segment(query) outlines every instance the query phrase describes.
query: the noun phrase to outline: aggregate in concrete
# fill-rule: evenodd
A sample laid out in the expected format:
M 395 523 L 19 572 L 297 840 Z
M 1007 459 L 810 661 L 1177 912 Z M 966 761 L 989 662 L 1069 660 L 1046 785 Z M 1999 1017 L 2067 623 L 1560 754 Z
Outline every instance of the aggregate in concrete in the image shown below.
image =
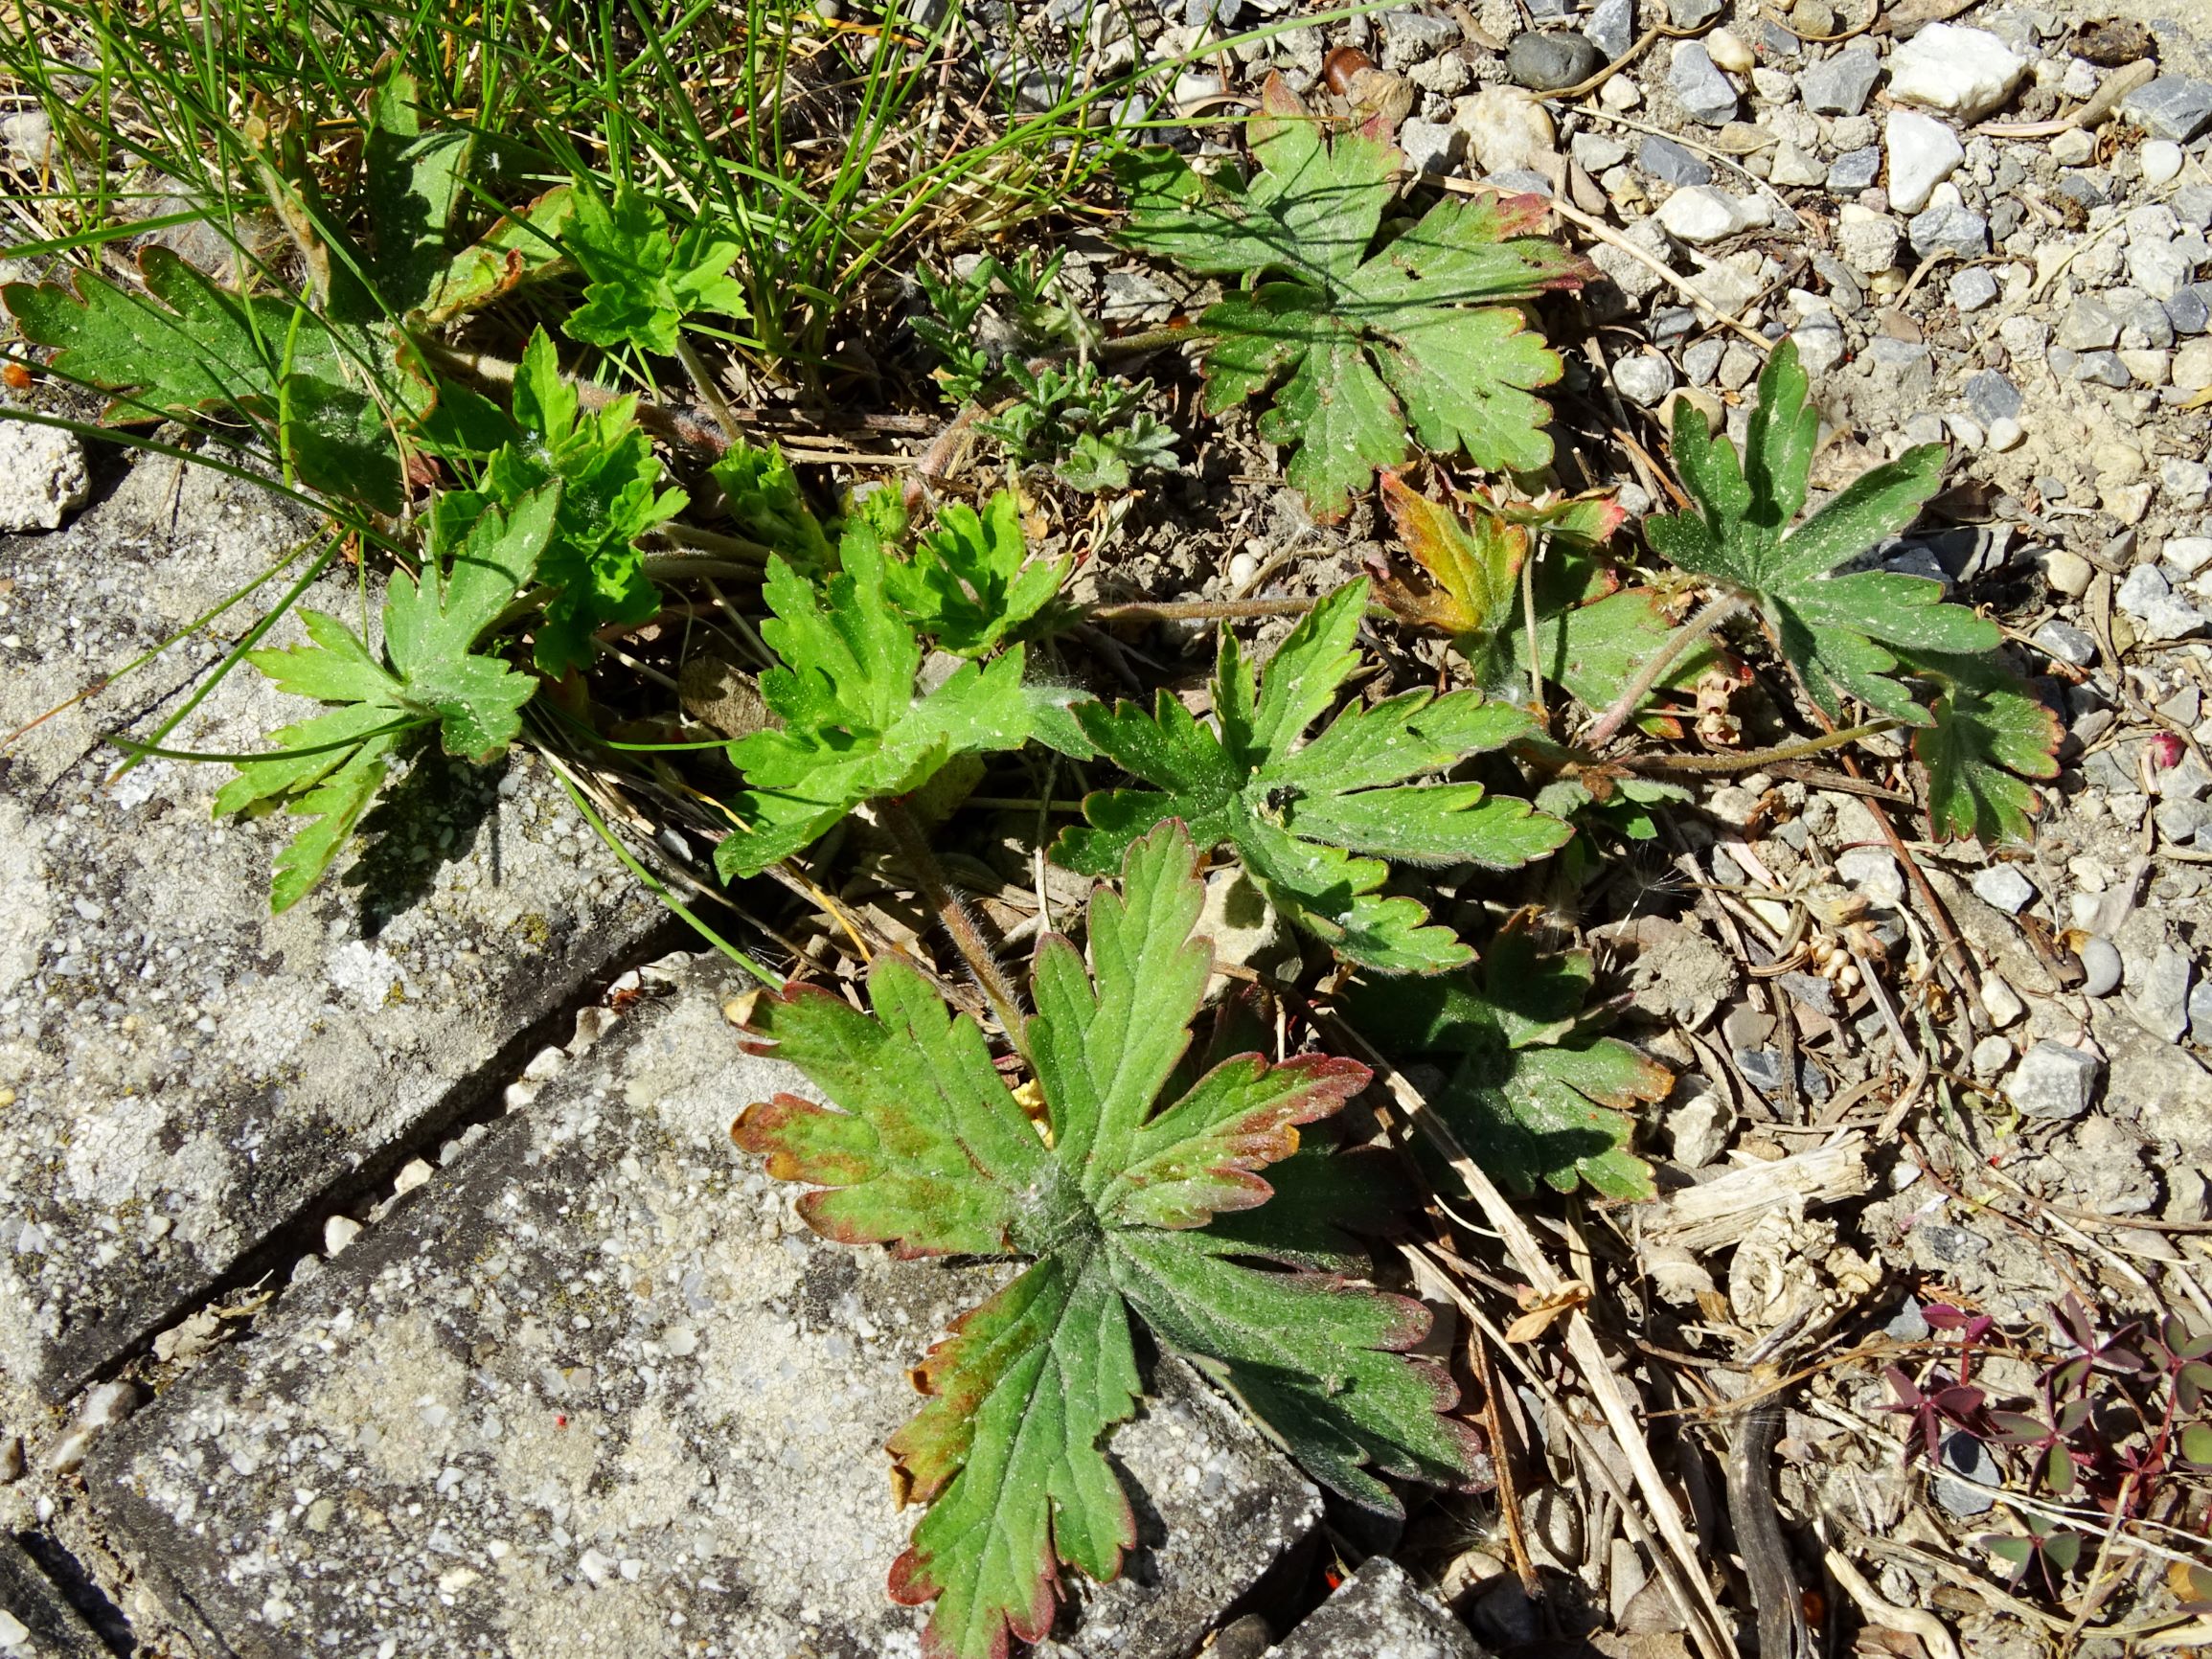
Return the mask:
M 102 739 L 113 729 L 144 734 L 206 684 L 209 669 L 308 563 L 296 562 L 202 633 L 73 703 L 313 537 L 313 523 L 253 485 L 153 457 L 60 534 L 0 539 L 0 734 L 31 724 L 0 757 L 0 1397 L 62 1397 L 232 1278 L 287 1222 L 314 1224 L 333 1183 L 377 1173 L 523 1059 L 535 1027 L 661 926 L 661 913 L 576 817 L 551 777 L 523 756 L 485 769 L 433 760 L 318 890 L 281 918 L 268 913 L 270 859 L 298 820 L 213 821 L 209 807 L 229 767 L 155 760 L 110 783 L 120 753 Z M 274 729 L 313 710 L 243 669 L 225 677 L 167 741 L 195 752 L 255 751 Z M 339 573 L 318 583 L 309 602 L 350 617 L 364 609 L 354 582 Z M 263 643 L 290 644 L 301 636 L 289 617 Z
M 108 1651 L 90 1625 L 31 1558 L 5 1534 L 0 1534 L 0 1659 L 108 1659 Z

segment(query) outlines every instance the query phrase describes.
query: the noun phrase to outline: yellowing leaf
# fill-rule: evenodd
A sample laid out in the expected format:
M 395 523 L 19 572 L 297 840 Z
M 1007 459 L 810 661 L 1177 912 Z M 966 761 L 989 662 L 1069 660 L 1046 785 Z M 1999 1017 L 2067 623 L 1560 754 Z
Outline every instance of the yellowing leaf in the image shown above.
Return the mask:
M 1129 845 L 1119 894 L 1101 887 L 1088 907 L 1088 959 L 1057 934 L 1039 947 L 1024 1042 L 1051 1132 L 1041 1140 L 970 1018 L 951 1014 L 912 966 L 887 956 L 870 973 L 865 1014 L 821 988 L 799 986 L 754 1007 L 758 1047 L 798 1066 L 835 1106 L 785 1096 L 747 1107 L 732 1133 L 778 1176 L 810 1185 L 800 1211 L 818 1232 L 845 1242 L 886 1241 L 904 1252 L 1028 1256 L 1021 1275 L 960 1319 L 914 1375 L 926 1403 L 889 1442 L 902 1495 L 929 1506 L 889 1578 L 896 1600 L 935 1603 L 923 1642 L 924 1659 L 1004 1659 L 1013 1641 L 1040 1641 L 1053 1626 L 1062 1563 L 1107 1580 L 1137 1538 L 1133 1512 L 1103 1442 L 1142 1395 L 1131 1313 L 1163 1344 L 1206 1364 L 1319 1477 L 1362 1503 L 1395 1512 L 1398 1503 L 1379 1474 L 1463 1485 L 1476 1455 L 1471 1432 L 1443 1415 L 1457 1398 L 1445 1373 L 1403 1354 L 1428 1325 L 1419 1304 L 1350 1287 L 1334 1273 L 1256 1269 L 1255 1259 L 1297 1270 L 1371 1190 L 1352 1160 L 1298 1153 L 1297 1126 L 1334 1114 L 1370 1077 L 1357 1062 L 1311 1055 L 1270 1066 L 1257 1054 L 1231 1055 L 1179 1085 L 1177 1076 L 1212 964 L 1210 944 L 1192 936 L 1204 899 L 1190 836 L 1172 823 Z M 1289 1203 L 1301 1210 L 1277 1231 L 1263 1219 Z M 1279 1193 L 1266 1172 L 1296 1170 Z M 1214 1230 L 1231 1216 L 1261 1223 Z

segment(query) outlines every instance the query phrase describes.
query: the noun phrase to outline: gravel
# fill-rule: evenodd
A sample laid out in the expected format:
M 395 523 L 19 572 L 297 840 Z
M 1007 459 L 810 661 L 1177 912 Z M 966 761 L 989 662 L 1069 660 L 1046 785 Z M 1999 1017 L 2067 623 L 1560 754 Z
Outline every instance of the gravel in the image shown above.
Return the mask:
M 1927 106 L 1967 125 L 1981 120 L 2002 106 L 2026 71 L 2027 63 L 1989 31 L 1936 23 L 1921 31 L 1892 56 L 1889 67 L 1891 96 L 1900 102 Z
M 1702 42 L 1685 39 L 1676 44 L 1667 84 L 1683 108 L 1697 120 L 1710 126 L 1722 126 L 1735 118 L 1739 108 L 1739 94 L 1734 86 L 1714 63 Z
M 1972 883 L 1974 893 L 1986 902 L 2010 915 L 2016 915 L 2037 898 L 2037 889 L 2017 868 L 2009 864 L 1988 866 L 1975 874 Z
M 1888 193 L 1891 206 L 1901 212 L 1915 214 L 1926 208 L 1936 186 L 1948 178 L 1963 160 L 1966 152 L 1954 131 L 1943 122 L 1910 110 L 1894 109 L 1887 115 L 1884 130 L 1888 160 Z
M 2088 1111 L 2104 1063 L 2096 1057 L 2049 1039 L 2038 1041 L 2018 1063 L 2005 1084 L 2005 1095 L 2024 1117 L 2071 1121 Z
M 1815 114 L 1856 116 L 1864 109 L 1881 72 L 1880 54 L 1869 46 L 1855 46 L 1807 68 L 1798 76 L 1798 93 L 1807 109 Z

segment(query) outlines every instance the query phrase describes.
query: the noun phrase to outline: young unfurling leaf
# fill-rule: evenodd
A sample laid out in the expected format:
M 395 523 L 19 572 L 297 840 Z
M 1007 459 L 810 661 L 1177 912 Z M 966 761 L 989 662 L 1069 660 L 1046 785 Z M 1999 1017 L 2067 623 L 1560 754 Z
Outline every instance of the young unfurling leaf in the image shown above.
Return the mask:
M 1072 555 L 1053 561 L 1030 561 L 1017 496 L 1004 489 L 993 495 L 981 515 L 963 502 L 948 503 L 939 511 L 936 528 L 921 535 L 909 560 L 889 564 L 885 576 L 891 596 L 921 632 L 932 636 L 943 649 L 960 656 L 983 656 L 1034 618 L 1054 598 L 1072 565 Z
M 798 571 L 812 577 L 828 571 L 834 563 L 834 547 L 809 501 L 787 459 L 776 445 L 758 447 L 739 440 L 709 471 L 724 492 L 724 505 L 742 534 L 778 552 Z
M 521 710 L 538 682 L 473 646 L 518 590 L 531 580 L 554 529 L 561 489 L 556 483 L 520 498 L 509 511 L 483 506 L 472 527 L 444 561 L 427 558 L 419 582 L 395 575 L 383 609 L 385 663 L 346 625 L 321 611 L 302 611 L 310 645 L 251 652 L 248 660 L 285 691 L 331 704 L 330 711 L 273 734 L 280 750 L 265 758 L 235 763 L 239 776 L 217 794 L 214 811 L 219 816 L 272 800 L 311 821 L 277 857 L 271 907 L 281 913 L 306 894 L 327 870 L 386 777 L 399 743 L 409 731 L 435 722 L 447 754 L 478 761 L 490 760 L 519 734 Z
M 739 242 L 717 235 L 707 220 L 697 220 L 673 240 L 662 210 L 625 182 L 611 203 L 588 185 L 577 185 L 564 246 L 588 280 L 582 305 L 567 317 L 562 328 L 574 338 L 607 348 L 627 344 L 662 356 L 676 352 L 680 322 L 694 313 L 710 312 L 740 318 L 749 315 L 741 284 L 726 274 L 740 253 Z
M 917 694 L 915 680 L 924 653 L 915 629 L 890 599 L 886 556 L 873 521 L 857 513 L 847 520 L 837 573 L 817 586 L 778 557 L 770 559 L 763 595 L 775 619 L 761 624 L 761 636 L 784 665 L 761 675 L 761 696 L 781 724 L 732 743 L 728 754 L 746 783 L 726 804 L 739 828 L 717 847 L 716 865 L 725 878 L 753 875 L 810 843 L 867 799 L 916 791 L 953 756 L 1017 748 L 1031 738 L 1084 753 L 1068 709 L 1081 693 L 1023 683 L 1024 654 L 1018 644 L 987 664 L 968 662 L 927 694 Z
M 1509 927 L 1485 951 L 1479 970 L 1416 982 L 1366 980 L 1357 985 L 1349 1011 L 1363 1033 L 1394 1057 L 1422 1057 L 1453 1065 L 1448 1080 L 1429 1100 L 1472 1156 L 1508 1190 L 1526 1194 L 1540 1183 L 1567 1193 L 1582 1183 L 1602 1196 L 1618 1199 L 1647 1198 L 1653 1192 L 1651 1166 L 1629 1151 L 1635 1104 L 1664 1098 L 1674 1081 L 1666 1069 L 1621 1041 L 1576 1031 L 1594 974 L 1591 957 L 1583 951 L 1539 958 L 1526 931 Z
M 1472 1434 L 1448 1417 L 1457 1392 L 1442 1370 L 1404 1355 L 1429 1324 L 1421 1306 L 1297 1267 L 1329 1234 L 1332 1163 L 1298 1150 L 1297 1125 L 1330 1116 L 1369 1080 L 1363 1065 L 1312 1055 L 1270 1066 L 1256 1053 L 1222 1059 L 1177 1094 L 1174 1077 L 1213 963 L 1208 942 L 1191 937 L 1204 898 L 1190 838 L 1172 823 L 1128 844 L 1120 894 L 1099 888 L 1090 902 L 1088 957 L 1056 934 L 1038 949 L 1025 1042 L 1047 1115 L 1041 1137 L 993 1065 L 982 1032 L 898 957 L 879 957 L 868 979 L 869 1014 L 810 985 L 755 1004 L 757 1049 L 797 1065 L 834 1108 L 787 1095 L 747 1107 L 732 1133 L 778 1177 L 810 1184 L 800 1212 L 818 1233 L 845 1243 L 891 1243 L 902 1254 L 1015 1255 L 1032 1259 L 1018 1277 L 959 1320 L 915 1374 L 926 1403 L 889 1443 L 903 1495 L 929 1506 L 889 1578 L 895 1599 L 935 1604 L 922 1646 L 925 1659 L 1003 1659 L 1012 1640 L 1039 1641 L 1052 1626 L 1062 1563 L 1110 1580 L 1137 1537 L 1133 1511 L 1103 1442 L 1136 1407 L 1143 1386 L 1130 1329 L 1132 1312 L 1165 1345 L 1207 1363 L 1317 1477 L 1363 1504 L 1396 1513 L 1397 1501 L 1379 1474 L 1464 1485 L 1475 1465 Z M 1272 1209 L 1306 1205 L 1281 1233 L 1307 1241 L 1278 1251 L 1264 1221 Z M 1288 1158 L 1300 1176 L 1277 1193 L 1262 1171 Z M 1259 1226 L 1212 1225 L 1259 1209 Z
M 663 471 L 650 437 L 634 423 L 635 398 L 619 396 L 587 413 L 576 389 L 562 377 L 551 339 L 540 328 L 532 336 L 515 376 L 513 408 L 517 438 L 493 455 L 487 472 L 488 489 L 494 500 L 511 501 L 557 477 L 561 483 L 559 520 L 536 577 L 556 589 L 537 630 L 534 651 L 538 669 L 552 676 L 590 666 L 596 657 L 593 632 L 609 624 L 636 624 L 651 616 L 660 602 L 636 545 L 637 538 L 675 515 L 688 504 L 684 490 L 659 488 Z
M 1132 210 L 1125 237 L 1132 245 L 1198 272 L 1243 278 L 1245 285 L 1202 314 L 1208 412 L 1216 414 L 1281 385 L 1258 428 L 1263 439 L 1295 448 L 1286 472 L 1319 519 L 1339 517 L 1376 471 L 1406 460 L 1409 423 L 1425 448 L 1492 469 L 1543 467 L 1552 458 L 1545 405 L 1529 392 L 1557 380 L 1562 366 L 1513 307 L 1546 290 L 1579 285 L 1590 269 L 1579 257 L 1536 234 L 1546 204 L 1532 196 L 1440 201 L 1404 233 L 1376 245 L 1402 158 L 1388 143 L 1358 131 L 1330 137 L 1278 77 L 1269 77 L 1247 134 L 1259 169 L 1246 179 L 1228 170 L 1207 179 L 1169 149 L 1139 151 L 1123 175 Z
M 1572 831 L 1513 797 L 1490 797 L 1478 783 L 1410 784 L 1535 730 L 1527 712 L 1471 692 L 1405 693 L 1371 707 L 1349 706 L 1311 741 L 1295 747 L 1304 731 L 1331 705 L 1358 658 L 1353 648 L 1368 588 L 1360 580 L 1320 602 L 1293 630 L 1258 681 L 1232 635 L 1224 633 L 1213 694 L 1218 735 L 1163 690 L 1152 714 L 1127 702 L 1078 710 L 1083 731 L 1098 748 L 1152 788 L 1098 791 L 1083 802 L 1088 826 L 1065 830 L 1053 851 L 1057 861 L 1086 875 L 1108 873 L 1129 845 L 1164 817 L 1181 818 L 1203 846 L 1230 841 L 1276 907 L 1354 962 L 1388 972 L 1436 972 L 1471 961 L 1471 952 L 1411 898 L 1379 896 L 1388 858 L 1436 865 L 1470 862 L 1509 869 L 1554 852 Z
M 1702 414 L 1685 398 L 1676 408 L 1672 456 L 1700 512 L 1649 518 L 1644 529 L 1653 546 L 1678 568 L 1720 584 L 1755 603 L 1810 694 L 1833 720 L 1847 694 L 1881 714 L 1925 727 L 1935 717 L 1898 681 L 1899 654 L 1975 655 L 1995 649 L 2001 636 L 1996 626 L 1963 607 L 1942 603 L 1942 585 L 1933 580 L 1878 571 L 1834 577 L 1836 567 L 1907 526 L 1939 484 L 1946 457 L 1942 445 L 1922 445 L 1862 475 L 1794 530 L 1790 526 L 1805 500 L 1818 432 L 1818 411 L 1808 402 L 1809 382 L 1790 340 L 1776 346 L 1763 374 L 1742 461 L 1731 443 L 1713 440 Z

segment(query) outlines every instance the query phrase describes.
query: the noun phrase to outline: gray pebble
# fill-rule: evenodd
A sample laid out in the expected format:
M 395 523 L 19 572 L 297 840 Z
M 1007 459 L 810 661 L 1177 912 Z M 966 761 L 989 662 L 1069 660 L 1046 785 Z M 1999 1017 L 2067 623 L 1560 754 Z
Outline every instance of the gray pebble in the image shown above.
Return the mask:
M 2099 998 L 2109 995 L 2119 986 L 2122 976 L 2122 961 L 2119 951 L 2109 941 L 2100 936 L 2089 936 L 2083 943 L 2079 955 L 2086 976 L 2082 989 L 2086 995 Z
M 1585 22 L 1584 33 L 1599 50 L 1607 61 L 1617 59 L 1625 54 L 1633 43 L 1635 35 L 1635 14 L 1634 0 L 1599 0 Z
M 1712 168 L 1702 157 L 1675 141 L 1653 134 L 1643 138 L 1638 153 L 1638 165 L 1648 175 L 1678 187 L 1692 187 L 1709 184 L 1714 176 Z
M 1668 87 L 1689 114 L 1706 125 L 1720 126 L 1736 118 L 1740 100 L 1734 87 L 1714 64 L 1704 45 L 1696 39 L 1676 42 L 1668 78 Z
M 1998 864 L 1986 867 L 1975 874 L 1972 883 L 1974 893 L 1986 902 L 2009 915 L 2017 915 L 2037 898 L 2037 891 L 2017 867 L 2009 864 Z
M 2069 1120 L 2081 1117 L 2090 1106 L 2104 1063 L 2101 1058 L 2046 1038 L 2036 1043 L 2016 1066 L 2005 1086 L 2006 1096 L 2023 1116 L 2052 1120 Z
M 1809 67 L 1798 76 L 1799 94 L 1807 108 L 1816 114 L 1857 116 L 1864 109 L 1880 74 L 1880 58 L 1876 50 L 1859 45 Z
M 1509 76 L 1516 82 L 1538 92 L 1555 91 L 1585 80 L 1603 65 L 1599 49 L 1582 34 L 1526 32 L 1516 35 L 1508 47 L 1506 65 Z
M 1839 155 L 1830 167 L 1825 187 L 1834 193 L 1856 193 L 1872 188 L 1881 171 L 1881 151 L 1879 146 L 1868 146 Z

